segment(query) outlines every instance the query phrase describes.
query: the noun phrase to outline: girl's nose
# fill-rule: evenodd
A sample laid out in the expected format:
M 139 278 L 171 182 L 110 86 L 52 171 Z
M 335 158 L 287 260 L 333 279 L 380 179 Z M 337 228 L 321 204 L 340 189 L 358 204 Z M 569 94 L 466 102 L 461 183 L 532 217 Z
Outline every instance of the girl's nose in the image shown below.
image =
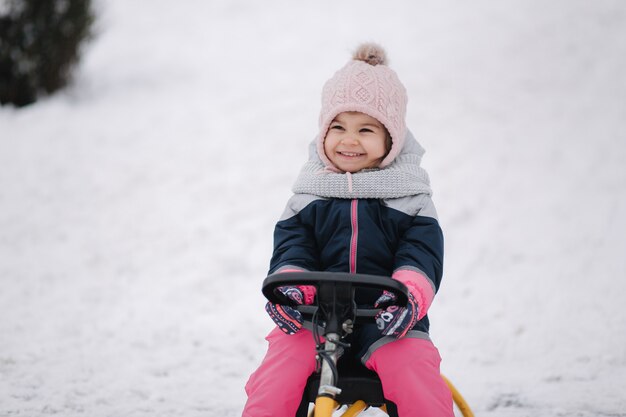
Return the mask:
M 354 145 L 358 144 L 358 139 L 355 137 L 351 135 L 349 135 L 342 139 L 342 142 L 345 144 Z

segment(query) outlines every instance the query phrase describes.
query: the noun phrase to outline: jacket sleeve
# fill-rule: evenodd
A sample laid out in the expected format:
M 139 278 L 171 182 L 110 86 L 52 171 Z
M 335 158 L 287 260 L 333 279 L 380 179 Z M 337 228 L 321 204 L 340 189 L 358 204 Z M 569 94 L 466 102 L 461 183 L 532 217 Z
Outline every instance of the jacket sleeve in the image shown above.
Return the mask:
M 312 199 L 304 195 L 294 195 L 289 201 L 281 220 L 276 224 L 274 232 L 274 244 L 269 273 L 286 272 L 296 270 L 319 270 L 319 252 L 317 246 L 312 224 L 306 221 L 308 212 L 305 208 L 311 203 Z
M 443 234 L 437 219 L 435 208 L 430 198 L 420 198 L 419 207 L 409 226 L 404 233 L 400 241 L 396 252 L 393 278 L 405 284 L 416 299 L 419 307 L 419 319 L 425 316 L 439 288 L 443 271 L 443 259 L 444 247 Z

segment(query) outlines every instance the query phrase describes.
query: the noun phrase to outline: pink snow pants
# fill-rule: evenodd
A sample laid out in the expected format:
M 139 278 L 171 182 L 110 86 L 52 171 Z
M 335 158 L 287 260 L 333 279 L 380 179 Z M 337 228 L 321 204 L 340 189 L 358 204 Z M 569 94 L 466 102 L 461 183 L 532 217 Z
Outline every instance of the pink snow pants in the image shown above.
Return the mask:
M 439 367 L 441 359 L 437 350 L 430 340 L 411 338 L 404 338 L 384 345 L 373 352 L 366 364 L 368 368 L 377 372 L 381 381 L 385 398 L 395 403 L 400 417 L 454 417 L 451 394 L 441 376 Z M 269 344 L 267 353 L 259 368 L 251 375 L 245 387 L 248 399 L 241 417 L 294 417 L 301 400 L 308 377 L 316 370 L 315 347 L 311 331 L 304 329 L 293 335 L 286 335 L 276 328 L 266 338 Z

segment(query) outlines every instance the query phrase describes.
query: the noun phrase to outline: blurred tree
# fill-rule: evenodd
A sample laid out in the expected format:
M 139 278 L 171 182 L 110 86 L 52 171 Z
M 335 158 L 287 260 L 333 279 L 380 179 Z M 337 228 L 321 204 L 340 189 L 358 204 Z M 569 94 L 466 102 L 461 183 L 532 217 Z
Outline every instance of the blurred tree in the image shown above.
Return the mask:
M 70 79 L 72 69 L 79 59 L 81 43 L 90 38 L 94 17 L 92 13 L 91 0 L 0 0 L 0 104 L 12 103 L 17 106 L 23 106 L 35 102 L 40 95 L 52 93 L 66 85 Z

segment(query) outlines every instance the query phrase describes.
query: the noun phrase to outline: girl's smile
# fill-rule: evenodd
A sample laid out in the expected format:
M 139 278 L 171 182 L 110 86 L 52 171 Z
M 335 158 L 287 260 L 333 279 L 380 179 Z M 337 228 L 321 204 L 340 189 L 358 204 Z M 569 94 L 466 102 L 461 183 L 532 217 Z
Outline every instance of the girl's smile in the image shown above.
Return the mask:
M 333 120 L 330 125 L 324 141 L 324 151 L 331 162 L 342 171 L 354 173 L 363 169 L 377 167 L 388 151 L 388 134 L 386 128 L 376 119 L 361 112 L 344 112 L 337 115 Z

